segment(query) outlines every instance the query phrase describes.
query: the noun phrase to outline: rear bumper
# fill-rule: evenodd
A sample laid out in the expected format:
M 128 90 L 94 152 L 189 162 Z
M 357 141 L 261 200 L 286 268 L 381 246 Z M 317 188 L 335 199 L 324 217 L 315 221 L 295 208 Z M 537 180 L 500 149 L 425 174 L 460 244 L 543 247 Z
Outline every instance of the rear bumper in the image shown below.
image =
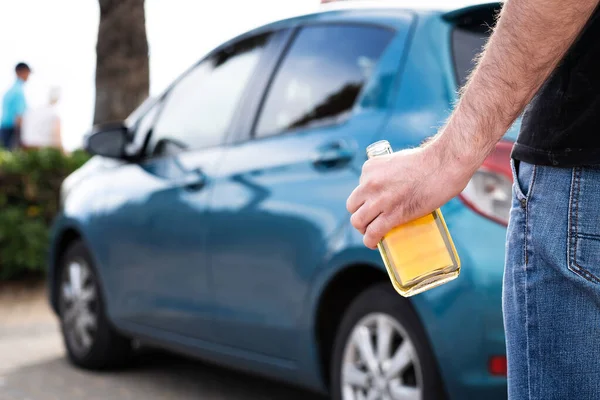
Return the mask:
M 505 355 L 505 340 L 502 315 L 502 281 L 504 267 L 506 228 L 482 217 L 469 210 L 459 200 L 453 200 L 442 210 L 456 246 L 461 262 L 461 273 L 459 279 L 411 299 L 419 314 L 427 331 L 445 383 L 447 391 L 451 399 L 485 398 L 489 400 L 499 398 L 506 399 L 506 377 L 492 376 L 488 371 L 488 363 L 491 357 Z

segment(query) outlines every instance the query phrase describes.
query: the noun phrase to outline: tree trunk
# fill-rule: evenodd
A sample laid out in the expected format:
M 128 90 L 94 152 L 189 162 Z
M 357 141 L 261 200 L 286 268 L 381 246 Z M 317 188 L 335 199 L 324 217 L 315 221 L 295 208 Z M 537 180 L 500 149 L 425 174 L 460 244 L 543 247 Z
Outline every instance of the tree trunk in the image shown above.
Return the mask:
M 97 55 L 96 68 L 96 96 L 94 124 L 117 121 L 123 121 L 149 94 L 149 69 L 148 46 L 145 23 L 144 0 L 99 0 L 100 10 L 100 19 L 96 51 Z

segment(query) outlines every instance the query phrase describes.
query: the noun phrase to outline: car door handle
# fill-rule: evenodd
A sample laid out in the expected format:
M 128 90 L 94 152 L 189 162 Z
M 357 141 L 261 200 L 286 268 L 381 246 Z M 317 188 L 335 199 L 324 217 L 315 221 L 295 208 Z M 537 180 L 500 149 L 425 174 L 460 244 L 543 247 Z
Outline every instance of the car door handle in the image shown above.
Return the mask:
M 183 178 L 181 182 L 181 186 L 187 190 L 192 191 L 200 190 L 205 186 L 206 182 L 206 177 L 200 168 L 198 168 L 188 172 Z
M 331 142 L 324 145 L 319 148 L 313 162 L 315 166 L 322 168 L 332 168 L 348 162 L 354 157 L 355 153 L 354 148 L 344 140 L 337 140 L 332 142 Z

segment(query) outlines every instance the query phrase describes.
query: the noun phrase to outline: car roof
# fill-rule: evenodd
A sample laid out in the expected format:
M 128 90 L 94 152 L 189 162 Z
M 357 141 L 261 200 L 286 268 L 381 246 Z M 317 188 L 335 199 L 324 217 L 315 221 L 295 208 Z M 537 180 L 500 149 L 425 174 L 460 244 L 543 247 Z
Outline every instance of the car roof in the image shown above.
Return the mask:
M 258 29 L 274 29 L 286 27 L 292 27 L 308 23 L 321 22 L 341 22 L 364 21 L 379 21 L 382 25 L 386 25 L 385 21 L 395 17 L 414 14 L 413 10 L 397 7 L 379 7 L 357 8 L 339 8 L 320 9 L 311 13 L 299 15 L 271 23 Z
M 247 37 L 270 31 L 296 27 L 313 23 L 351 23 L 374 24 L 395 29 L 400 24 L 407 24 L 416 16 L 439 17 L 451 23 L 459 25 L 464 23 L 468 24 L 474 16 L 476 20 L 480 14 L 493 16 L 493 11 L 502 7 L 502 2 L 482 3 L 452 10 L 441 10 L 421 5 L 417 0 L 339 0 L 331 3 L 322 4 L 318 9 L 313 12 L 298 15 L 272 22 L 245 32 L 231 38 L 214 49 L 208 54 L 227 47 L 232 43 Z
M 476 10 L 481 9 L 497 8 L 502 5 L 502 1 L 483 2 L 485 1 L 478 2 L 458 8 L 454 7 L 439 6 L 439 3 L 430 3 L 419 0 L 338 0 L 322 4 L 317 12 L 325 12 L 333 10 L 344 10 L 387 9 L 397 9 L 410 10 L 416 12 L 423 12 L 432 11 L 440 13 L 459 14 Z
M 376 22 L 382 25 L 395 25 L 390 21 L 400 16 L 416 15 L 429 16 L 438 15 L 450 22 L 457 22 L 474 15 L 488 12 L 501 8 L 502 2 L 492 2 L 476 4 L 461 8 L 443 8 L 427 6 L 427 2 L 411 0 L 339 0 L 323 4 L 313 12 L 298 15 L 270 23 L 252 30 L 240 36 L 244 36 L 248 34 L 254 34 L 261 31 L 287 28 L 313 22 L 353 22 L 367 21 Z
M 420 1 L 419 2 L 412 0 L 338 0 L 321 4 L 319 11 L 324 12 L 334 10 L 350 10 L 373 9 L 400 9 L 417 11 L 420 10 L 433 10 L 440 11 L 449 10 L 453 7 L 447 8 L 441 8 L 436 5 L 431 7 L 431 3 Z

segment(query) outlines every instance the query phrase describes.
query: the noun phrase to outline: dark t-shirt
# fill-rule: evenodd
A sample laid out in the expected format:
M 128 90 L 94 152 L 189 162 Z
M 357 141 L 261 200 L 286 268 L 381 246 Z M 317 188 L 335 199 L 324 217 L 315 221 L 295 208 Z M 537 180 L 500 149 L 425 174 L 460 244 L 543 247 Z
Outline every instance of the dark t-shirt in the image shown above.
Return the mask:
M 571 167 L 585 165 L 600 165 L 600 6 L 595 12 L 579 37 L 557 68 L 541 88 L 526 109 L 523 117 L 521 131 L 512 153 L 513 158 L 532 164 Z

